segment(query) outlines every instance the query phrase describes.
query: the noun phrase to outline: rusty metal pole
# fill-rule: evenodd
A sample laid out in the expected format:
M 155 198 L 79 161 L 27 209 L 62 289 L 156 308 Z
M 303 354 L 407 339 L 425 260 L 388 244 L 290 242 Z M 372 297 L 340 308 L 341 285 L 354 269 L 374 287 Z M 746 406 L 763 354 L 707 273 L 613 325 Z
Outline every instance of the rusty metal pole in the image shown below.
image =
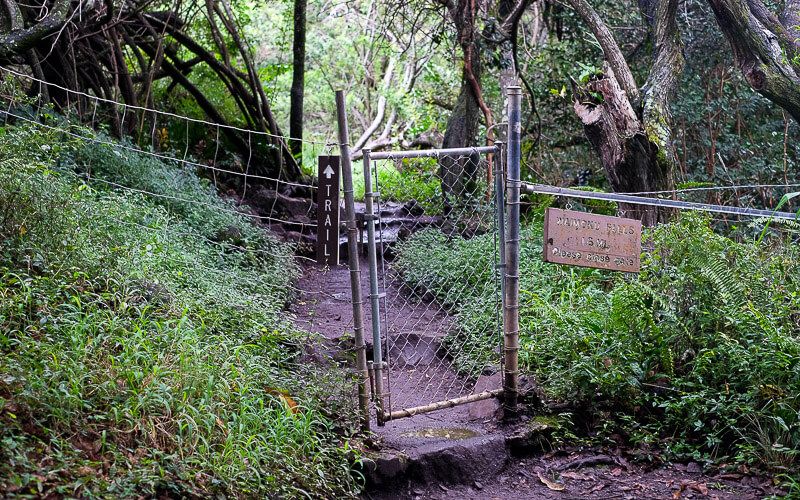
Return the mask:
M 508 86 L 508 130 L 506 187 L 507 191 L 507 235 L 505 252 L 504 297 L 504 379 L 503 383 L 504 397 L 504 409 L 507 416 L 512 417 L 516 414 L 518 399 L 518 386 L 519 370 L 518 363 L 519 341 L 519 274 L 520 228 L 521 146 L 521 90 L 519 86 Z
M 372 364 L 374 395 L 378 425 L 383 427 L 385 420 L 383 398 L 383 373 L 384 363 L 382 358 L 379 299 L 381 298 L 378 288 L 377 254 L 375 228 L 376 223 L 379 219 L 374 210 L 374 199 L 379 195 L 372 189 L 371 166 L 371 151 L 363 148 L 363 169 L 365 185 L 365 220 L 367 225 L 368 245 L 368 260 L 370 291 L 370 299 L 373 348 L 373 360 Z
M 495 173 L 495 202 L 498 248 L 498 262 L 497 266 L 498 270 L 500 285 L 501 311 L 505 302 L 505 280 L 506 258 L 506 233 L 505 210 L 506 206 L 505 199 L 505 162 L 502 156 L 505 153 L 504 144 L 496 141 L 495 145 L 498 149 L 497 154 L 497 160 L 494 167 Z
M 363 432 L 369 431 L 369 397 L 368 388 L 369 376 L 366 357 L 366 347 L 364 339 L 363 303 L 360 282 L 361 273 L 359 264 L 358 243 L 358 228 L 355 214 L 353 181 L 348 128 L 344 91 L 338 90 L 336 94 L 336 100 L 338 124 L 338 134 L 340 150 L 343 188 L 345 203 L 345 212 L 348 241 L 348 258 L 351 286 L 351 299 L 353 310 L 353 322 L 358 390 L 358 396 L 360 416 L 360 427 Z

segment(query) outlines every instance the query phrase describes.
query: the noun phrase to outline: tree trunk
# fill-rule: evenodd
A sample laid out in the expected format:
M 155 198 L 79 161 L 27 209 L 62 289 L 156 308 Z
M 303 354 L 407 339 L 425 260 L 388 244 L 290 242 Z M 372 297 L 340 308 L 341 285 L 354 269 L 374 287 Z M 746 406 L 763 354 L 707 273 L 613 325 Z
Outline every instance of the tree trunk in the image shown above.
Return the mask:
M 776 16 L 769 11 L 761 0 L 708 0 L 720 27 L 730 45 L 736 62 L 745 78 L 753 89 L 788 112 L 800 124 L 800 48 L 798 44 L 798 27 L 790 24 L 799 17 L 800 4 L 795 0 L 788 0 L 785 5 L 785 9 L 781 17 L 786 24 L 781 24 Z
M 480 108 L 472 90 L 472 86 L 465 75 L 462 78 L 461 89 L 454 108 L 448 120 L 446 131 L 443 140 L 442 148 L 460 148 L 474 145 L 478 131 Z M 471 193 L 474 189 L 479 159 L 471 157 L 446 157 L 441 159 L 439 165 L 445 215 L 450 212 L 459 199 Z
M 671 163 L 664 153 L 670 149 L 656 136 L 648 136 L 641 120 L 609 68 L 603 77 L 589 82 L 585 87 L 575 89 L 574 109 L 584 126 L 585 133 L 600 159 L 611 187 L 616 192 L 641 192 L 667 190 L 672 189 Z M 640 219 L 647 227 L 669 219 L 668 212 L 644 205 L 619 204 L 619 209 L 626 217 Z
M 293 74 L 290 95 L 290 148 L 293 155 L 302 160 L 303 114 L 306 33 L 306 20 L 307 0 L 294 0 L 294 24 L 293 47 Z
M 607 60 L 602 77 L 592 79 L 584 85 L 574 84 L 574 109 L 583 124 L 586 135 L 599 157 L 612 189 L 617 192 L 670 191 L 674 189 L 673 171 L 676 163 L 669 112 L 670 100 L 678 82 L 684 64 L 676 20 L 677 0 L 639 0 L 646 22 L 651 26 L 654 42 L 654 62 L 645 85 L 639 89 L 619 47 L 608 28 L 586 0 L 568 0 L 590 28 L 602 47 Z M 648 227 L 671 218 L 672 211 L 644 205 L 619 204 L 619 208 L 627 217 L 638 218 Z
M 458 98 L 448 121 L 443 141 L 443 148 L 461 148 L 475 145 L 481 111 L 480 98 L 475 92 L 480 90 L 480 82 L 482 74 L 482 66 L 478 56 L 475 19 L 476 9 L 475 0 L 462 0 L 449 6 L 450 15 L 456 28 L 463 55 L 462 80 Z M 474 191 L 479 158 L 471 156 L 465 157 L 441 158 L 439 166 L 442 189 L 444 214 L 448 215 L 459 200 Z

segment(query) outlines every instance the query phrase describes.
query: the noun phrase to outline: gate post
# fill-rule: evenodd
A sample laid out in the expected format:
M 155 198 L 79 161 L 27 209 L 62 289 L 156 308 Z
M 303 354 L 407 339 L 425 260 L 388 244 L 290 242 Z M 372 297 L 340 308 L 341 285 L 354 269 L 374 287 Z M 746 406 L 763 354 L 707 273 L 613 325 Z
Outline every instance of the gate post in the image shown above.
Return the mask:
M 364 340 L 363 305 L 360 283 L 361 274 L 359 265 L 358 242 L 358 228 L 355 216 L 354 193 L 347 118 L 344 91 L 338 90 L 336 94 L 336 100 L 338 124 L 338 135 L 340 150 L 342 175 L 348 243 L 348 258 L 351 286 L 351 299 L 353 310 L 353 323 L 356 360 L 356 368 L 358 380 L 358 396 L 360 416 L 360 426 L 362 431 L 369 431 L 369 395 L 367 390 L 369 377 L 366 358 L 366 348 Z
M 508 86 L 508 93 L 507 182 L 507 222 L 508 226 L 505 253 L 505 265 L 503 299 L 504 355 L 504 379 L 503 383 L 504 399 L 504 409 L 507 416 L 514 416 L 517 410 L 519 369 L 518 364 L 519 340 L 519 272 L 520 218 L 521 156 L 521 90 L 519 86 Z
M 505 169 L 506 161 L 502 156 L 506 151 L 502 142 L 495 142 L 497 160 L 494 166 L 495 212 L 496 210 L 497 239 L 499 243 L 498 254 L 498 258 L 499 262 L 497 266 L 500 284 L 501 310 L 501 314 L 504 316 L 503 309 L 505 302 L 506 247 L 506 230 L 505 211 L 506 207 L 505 192 Z M 504 325 L 504 317 L 500 318 Z
M 369 269 L 371 320 L 373 345 L 373 360 L 372 364 L 374 395 L 378 425 L 383 426 L 385 422 L 384 418 L 383 385 L 383 362 L 381 344 L 380 317 L 377 266 L 377 254 L 375 232 L 375 225 L 379 218 L 375 213 L 374 206 L 374 200 L 378 195 L 372 188 L 370 149 L 362 149 L 363 157 L 363 169 L 365 185 L 364 199 L 365 203 L 365 213 L 364 218 L 367 224 L 368 246 L 368 265 Z

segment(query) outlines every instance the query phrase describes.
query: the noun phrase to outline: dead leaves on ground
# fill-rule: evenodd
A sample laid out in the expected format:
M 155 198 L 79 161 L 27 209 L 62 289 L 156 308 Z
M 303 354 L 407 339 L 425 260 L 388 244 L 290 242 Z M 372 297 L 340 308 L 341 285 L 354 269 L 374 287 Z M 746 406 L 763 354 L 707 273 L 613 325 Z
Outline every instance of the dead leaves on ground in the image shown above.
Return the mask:
M 680 486 L 678 490 L 673 492 L 672 497 L 675 500 L 680 499 L 684 492 L 695 492 L 699 493 L 704 496 L 709 496 L 709 490 L 706 483 L 703 482 L 684 480 L 680 482 Z
M 537 475 L 540 481 L 549 489 L 555 491 L 564 491 L 566 487 L 562 484 L 549 479 L 541 472 L 537 472 Z

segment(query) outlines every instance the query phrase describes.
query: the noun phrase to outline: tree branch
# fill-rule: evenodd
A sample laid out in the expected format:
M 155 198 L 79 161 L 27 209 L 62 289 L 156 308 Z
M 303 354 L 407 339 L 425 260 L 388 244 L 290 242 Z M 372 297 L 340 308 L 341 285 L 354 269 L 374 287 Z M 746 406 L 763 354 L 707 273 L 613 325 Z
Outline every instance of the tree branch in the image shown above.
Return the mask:
M 676 18 L 678 0 L 658 0 L 655 10 L 653 23 L 654 61 L 652 69 L 642 90 L 643 98 L 643 120 L 646 133 L 657 136 L 659 140 L 652 142 L 668 149 L 665 156 L 667 161 L 673 161 L 669 102 L 678 84 L 679 78 L 683 70 L 684 62 Z
M 745 78 L 754 90 L 789 112 L 796 121 L 800 122 L 800 65 L 795 57 L 786 57 L 797 53 L 794 44 L 787 43 L 789 37 L 780 35 L 783 27 L 777 28 L 765 14 L 766 8 L 760 0 L 708 0 L 720 26 L 731 47 L 736 62 Z
M 800 0 L 785 0 L 785 6 L 780 17 L 780 23 L 787 32 L 787 36 L 790 43 L 794 46 L 796 51 L 800 52 Z
M 389 62 L 383 81 L 383 93 L 378 98 L 377 108 L 375 116 L 370 124 L 364 132 L 355 143 L 352 149 L 357 152 L 364 146 L 372 135 L 377 131 L 384 119 L 386 110 L 387 100 L 385 94 L 390 88 L 394 73 L 395 61 L 393 57 Z
M 0 60 L 5 60 L 19 54 L 23 54 L 27 50 L 32 48 L 42 40 L 47 37 L 58 32 L 66 23 L 70 5 L 70 0 L 56 0 L 50 12 L 45 18 L 28 28 L 13 30 L 10 33 L 0 36 Z
M 632 105 L 637 106 L 640 98 L 639 89 L 621 50 L 609 28 L 592 7 L 587 0 L 567 0 L 567 2 L 580 16 L 588 26 L 598 41 L 609 64 L 619 84 L 630 100 Z

